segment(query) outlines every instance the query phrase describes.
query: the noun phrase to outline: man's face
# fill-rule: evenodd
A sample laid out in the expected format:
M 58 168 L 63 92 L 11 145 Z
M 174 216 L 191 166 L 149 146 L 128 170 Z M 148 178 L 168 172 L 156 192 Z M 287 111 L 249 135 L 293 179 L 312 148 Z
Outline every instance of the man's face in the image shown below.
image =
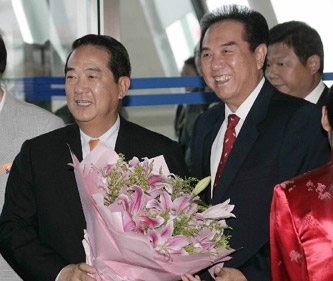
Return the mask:
M 92 128 L 95 126 L 107 129 L 111 127 L 117 118 L 117 111 L 119 100 L 123 98 L 126 93 L 121 87 L 120 83 L 115 83 L 113 74 L 107 66 L 110 56 L 108 52 L 102 48 L 91 45 L 87 45 L 78 48 L 73 52 L 68 61 L 65 87 L 68 106 L 70 110 L 80 127 L 87 127 Z
M 251 51 L 248 42 L 244 41 L 243 37 L 244 27 L 242 23 L 231 20 L 227 20 L 213 24 L 206 33 L 202 43 L 202 50 L 201 59 L 203 75 L 208 86 L 216 93 L 218 97 L 226 103 L 232 111 L 235 111 L 251 93 L 260 81 L 263 75 L 261 68 L 263 65 L 266 53 L 266 45 L 259 45 L 254 52 Z
M 271 83 L 275 87 L 281 92 L 302 98 L 306 97 L 313 89 L 313 75 L 310 68 L 306 65 L 303 65 L 295 53 L 293 49 L 282 42 L 277 43 L 273 44 L 268 47 L 267 62 L 267 66 L 265 72 L 266 77 Z

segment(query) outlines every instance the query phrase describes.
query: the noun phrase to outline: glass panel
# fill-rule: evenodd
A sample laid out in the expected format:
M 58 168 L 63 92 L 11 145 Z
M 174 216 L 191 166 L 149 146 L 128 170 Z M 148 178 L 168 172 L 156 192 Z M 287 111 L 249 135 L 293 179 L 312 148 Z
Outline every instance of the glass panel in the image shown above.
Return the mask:
M 167 0 L 141 0 L 142 4 L 151 29 L 153 33 L 154 42 L 160 58 L 166 76 L 177 76 L 179 73 L 186 59 L 194 54 L 194 47 L 198 41 L 200 36 L 200 27 L 194 11 L 193 6 L 190 0 Z
M 200 29 L 199 24 L 193 13 L 188 13 L 185 17 L 180 20 L 178 20 L 166 28 L 167 35 L 175 58 L 179 72 L 183 66 L 185 59 L 189 57 L 194 55 L 194 48 L 200 37 Z
M 89 33 L 97 33 L 97 0 L 74 0 L 70 1 L 60 0 L 0 0 L 1 32 L 5 42 L 8 54 L 7 63 L 7 67 L 4 78 L 16 78 L 42 76 L 64 76 L 63 68 L 73 40 L 80 36 Z M 41 102 L 37 104 L 51 111 L 51 102 Z M 23 98 L 24 94 L 20 91 L 13 94 Z

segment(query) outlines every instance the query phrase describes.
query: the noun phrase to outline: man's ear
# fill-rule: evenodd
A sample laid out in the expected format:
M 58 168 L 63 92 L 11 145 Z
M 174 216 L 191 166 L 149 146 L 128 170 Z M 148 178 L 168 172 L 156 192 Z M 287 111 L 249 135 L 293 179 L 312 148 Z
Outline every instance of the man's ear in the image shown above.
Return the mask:
M 311 74 L 314 74 L 318 72 L 320 68 L 320 59 L 319 55 L 315 54 L 311 56 L 307 59 L 306 67 L 307 66 L 311 72 Z
M 265 60 L 267 53 L 267 48 L 266 44 L 260 44 L 255 50 L 255 56 L 257 64 L 257 68 L 260 69 L 262 69 L 264 65 Z
M 322 114 L 321 123 L 323 128 L 328 132 L 329 132 L 331 128 L 330 127 L 329 120 L 328 122 L 327 110 L 326 106 L 323 106 L 322 109 Z
M 118 83 L 119 94 L 118 97 L 119 99 L 123 99 L 127 93 L 130 86 L 130 78 L 126 76 L 121 76 L 120 78 L 119 76 Z

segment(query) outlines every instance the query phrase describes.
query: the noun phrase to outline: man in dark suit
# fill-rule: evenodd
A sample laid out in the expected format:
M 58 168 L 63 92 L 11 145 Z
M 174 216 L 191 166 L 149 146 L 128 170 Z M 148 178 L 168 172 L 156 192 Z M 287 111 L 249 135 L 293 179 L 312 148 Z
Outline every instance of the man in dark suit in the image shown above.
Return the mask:
M 83 231 L 86 225 L 73 171 L 68 164 L 72 162 L 69 148 L 82 160 L 89 152 L 89 140 L 96 139 L 124 154 L 127 161 L 136 156 L 140 158 L 164 155 L 170 171 L 176 174 L 185 175 L 187 170 L 181 151 L 176 143 L 165 137 L 127 121 L 118 115 L 117 110 L 120 101 L 126 94 L 130 85 L 130 61 L 125 47 L 118 41 L 108 36 L 98 35 L 87 35 L 74 41 L 71 52 L 67 59 L 65 68 L 66 80 L 66 93 L 68 106 L 77 123 L 30 140 L 25 142 L 14 162 L 7 184 L 5 202 L 0 221 L 0 250 L 5 259 L 24 280 L 35 281 L 59 281 L 82 280 L 91 281 L 96 280 L 87 273 L 94 273 L 95 269 L 85 263 L 85 253 L 82 245 Z
M 322 82 L 322 77 L 324 66 L 324 52 L 321 38 L 317 31 L 305 23 L 298 21 L 291 21 L 275 25 L 269 32 L 269 43 L 267 57 L 267 62 L 265 74 L 268 80 L 281 92 L 305 99 L 322 107 L 325 103 L 325 101 L 328 96 L 328 87 Z
M 264 77 L 263 68 L 267 51 L 268 35 L 268 28 L 265 18 L 259 13 L 240 6 L 226 6 L 204 16 L 201 22 L 202 37 L 200 43 L 202 68 L 205 81 L 223 102 L 199 116 L 195 124 L 191 142 L 192 170 L 194 176 L 201 178 L 212 175 L 212 186 L 202 195 L 209 203 L 218 204 L 230 198 L 235 207 L 234 213 L 237 217 L 226 222 L 233 228 L 227 233 L 232 236 L 230 241 L 231 247 L 237 249 L 230 261 L 225 262 L 223 270 L 219 270 L 218 280 L 239 280 L 262 281 L 270 280 L 269 245 L 269 216 L 272 194 L 275 184 L 319 166 L 329 160 L 329 146 L 320 126 L 321 113 L 319 108 L 304 100 L 284 94 L 275 89 Z M 233 129 L 228 127 L 235 119 L 239 120 Z M 223 153 L 221 158 L 222 151 L 228 147 L 232 149 Z M 218 175 L 220 164 L 225 165 Z M 207 280 L 209 278 L 203 273 L 202 278 Z M 233 146 L 229 143 L 236 138 Z M 232 135 L 226 133 L 233 130 Z

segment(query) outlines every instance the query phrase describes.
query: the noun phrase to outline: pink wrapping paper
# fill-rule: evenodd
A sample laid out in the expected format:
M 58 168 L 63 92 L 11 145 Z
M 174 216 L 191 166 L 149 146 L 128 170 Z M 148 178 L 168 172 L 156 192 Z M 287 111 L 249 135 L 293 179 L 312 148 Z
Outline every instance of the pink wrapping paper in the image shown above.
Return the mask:
M 148 238 L 141 233 L 129 232 L 124 232 L 122 218 L 120 212 L 115 208 L 111 208 L 104 205 L 104 191 L 98 187 L 101 183 L 98 173 L 92 169 L 92 164 L 96 167 L 102 167 L 117 162 L 118 156 L 114 150 L 100 144 L 81 162 L 72 154 L 74 170 L 87 227 L 85 231 L 83 243 L 86 255 L 86 262 L 96 268 L 97 272 L 94 277 L 98 281 L 144 280 L 148 281 L 152 280 L 156 281 L 179 280 L 181 275 L 188 273 L 193 274 L 201 270 L 230 259 L 229 255 L 235 250 L 226 250 L 220 255 L 213 260 L 207 253 L 182 256 L 173 256 L 172 261 L 163 259 L 153 248 Z M 164 174 L 170 173 L 163 156 L 154 158 L 154 169 L 157 174 L 161 167 Z

